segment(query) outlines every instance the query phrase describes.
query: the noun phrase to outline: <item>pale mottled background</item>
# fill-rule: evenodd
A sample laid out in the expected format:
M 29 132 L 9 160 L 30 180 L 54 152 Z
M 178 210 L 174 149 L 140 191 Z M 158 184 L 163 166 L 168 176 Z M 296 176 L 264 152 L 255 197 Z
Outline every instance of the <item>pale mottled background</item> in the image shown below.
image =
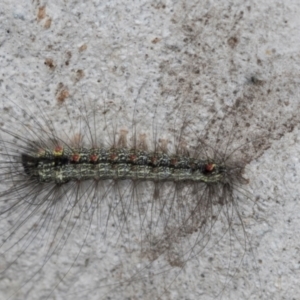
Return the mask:
M 138 224 L 132 228 L 131 234 L 118 241 L 113 229 L 107 228 L 112 237 L 105 240 L 96 223 L 85 222 L 73 232 L 63 249 L 55 252 L 45 264 L 44 259 L 50 243 L 46 233 L 29 242 L 28 248 L 18 245 L 8 250 L 5 242 L 0 251 L 0 281 L 0 299 L 120 299 L 268 299 L 298 299 L 300 293 L 299 248 L 300 209 L 299 198 L 299 53 L 300 48 L 299 29 L 300 5 L 298 1 L 183 1 L 3 1 L 0 5 L 0 54 L 1 76 L 0 81 L 2 108 L 17 105 L 27 109 L 34 116 L 41 116 L 41 109 L 63 130 L 64 120 L 70 120 L 58 104 L 60 97 L 66 96 L 65 103 L 71 116 L 78 116 L 80 105 L 97 102 L 100 111 L 119 112 L 118 126 L 131 127 L 133 115 L 143 129 L 150 130 L 153 120 L 162 133 L 168 135 L 183 118 L 188 118 L 194 131 L 208 130 L 208 139 L 214 139 L 219 127 L 213 121 L 220 117 L 239 124 L 233 128 L 228 125 L 227 130 L 233 129 L 236 142 L 240 144 L 258 136 L 266 136 L 266 142 L 254 153 L 252 148 L 246 155 L 252 158 L 247 167 L 247 176 L 250 180 L 249 191 L 252 200 L 241 206 L 244 224 L 253 250 L 243 251 L 243 238 L 240 245 L 235 235 L 230 243 L 222 223 L 218 224 L 207 248 L 185 265 L 184 269 L 174 268 L 168 272 L 152 276 L 170 266 L 163 255 L 150 265 L 140 251 L 138 240 Z M 1 122 L 15 125 L 5 109 L 1 111 Z M 128 285 L 120 285 L 139 270 L 143 270 Z M 2 232 L 14 219 L 12 215 L 10 220 L 1 220 Z M 192 238 L 185 243 L 187 251 L 192 243 Z M 230 139 L 230 133 L 225 130 L 224 140 Z M 85 242 L 86 227 L 91 229 Z M 240 225 L 236 232 L 243 233 Z M 14 263 L 6 270 L 8 262 Z

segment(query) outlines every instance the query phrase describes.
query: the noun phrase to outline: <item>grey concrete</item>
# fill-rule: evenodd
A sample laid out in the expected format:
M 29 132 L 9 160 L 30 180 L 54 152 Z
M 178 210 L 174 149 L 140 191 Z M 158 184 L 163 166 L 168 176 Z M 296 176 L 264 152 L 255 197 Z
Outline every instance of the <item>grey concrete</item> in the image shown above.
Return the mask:
M 196 232 L 173 246 L 176 253 L 188 253 L 178 266 L 171 266 L 170 259 L 164 252 L 153 261 L 149 261 L 150 253 L 140 251 L 140 221 L 138 215 L 133 214 L 128 233 L 121 236 L 111 220 L 106 227 L 96 217 L 83 219 L 70 231 L 66 242 L 58 238 L 63 235 L 63 229 L 55 236 L 51 219 L 35 236 L 25 237 L 26 226 L 39 228 L 40 220 L 37 214 L 19 230 L 10 242 L 3 239 L 20 215 L 13 215 L 0 219 L 2 236 L 0 252 L 0 299 L 236 299 L 298 299 L 300 294 L 299 249 L 300 208 L 299 199 L 299 83 L 299 25 L 300 4 L 297 0 L 279 1 L 136 1 L 113 0 L 101 1 L 3 1 L 0 9 L 0 60 L 1 122 L 21 133 L 23 124 L 31 124 L 29 116 L 18 112 L 17 106 L 24 108 L 31 115 L 42 120 L 46 116 L 51 120 L 62 138 L 69 132 L 71 119 L 76 129 L 81 128 L 79 115 L 91 106 L 99 111 L 99 127 L 111 137 L 115 129 L 125 128 L 132 130 L 132 118 L 138 122 L 139 131 L 153 135 L 153 122 L 159 130 L 157 136 L 172 140 L 174 128 L 187 119 L 191 120 L 189 133 L 185 138 L 190 144 L 198 133 L 210 129 L 209 139 L 218 136 L 218 125 L 204 126 L 219 117 L 224 118 L 227 130 L 220 137 L 225 141 L 242 144 L 258 136 L 266 137 L 266 147 L 247 154 L 253 158 L 247 166 L 245 177 L 249 178 L 249 184 L 238 195 L 241 220 L 235 215 L 230 230 L 223 216 L 215 225 L 205 248 L 197 246 L 191 251 L 199 236 Z M 239 100 L 240 105 L 235 114 L 230 112 Z M 62 105 L 57 102 L 64 96 L 68 96 Z M 235 120 L 239 122 L 237 128 L 231 127 Z M 108 213 L 104 206 L 102 214 Z M 16 122 L 12 115 L 22 123 Z M 71 132 L 78 133 L 73 127 Z

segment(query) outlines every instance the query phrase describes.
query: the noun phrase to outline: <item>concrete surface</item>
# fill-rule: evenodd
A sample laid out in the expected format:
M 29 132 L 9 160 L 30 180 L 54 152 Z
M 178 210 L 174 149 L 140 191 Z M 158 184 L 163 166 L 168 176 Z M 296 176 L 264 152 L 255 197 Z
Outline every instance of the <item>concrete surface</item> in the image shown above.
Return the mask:
M 41 227 L 41 216 L 35 214 L 30 221 L 18 228 L 17 233 L 9 242 L 4 239 L 22 213 L 0 218 L 1 237 L 0 260 L 0 299 L 239 299 L 298 299 L 300 292 L 299 250 L 300 246 L 299 161 L 299 94 L 300 1 L 196 1 L 192 0 L 164 1 L 115 1 L 14 1 L 3 0 L 0 7 L 1 123 L 22 133 L 22 125 L 30 123 L 30 115 L 41 121 L 48 117 L 63 138 L 70 125 L 80 129 L 80 114 L 91 106 L 97 110 L 99 126 L 112 137 L 114 131 L 124 127 L 132 129 L 132 119 L 136 120 L 140 129 L 153 135 L 153 123 L 158 127 L 158 138 L 165 136 L 171 140 L 177 124 L 181 124 L 186 119 L 191 120 L 188 142 L 193 142 L 196 135 L 207 131 L 207 140 L 213 144 L 219 138 L 234 148 L 260 136 L 264 137 L 264 143 L 241 153 L 250 161 L 245 172 L 250 184 L 238 192 L 240 220 L 236 213 L 229 228 L 224 217 L 215 223 L 206 247 L 197 244 L 199 233 L 192 234 L 171 246 L 180 253 L 186 253 L 177 265 L 165 252 L 151 260 L 151 251 L 141 251 L 139 217 L 133 214 L 127 234 L 119 234 L 112 219 L 105 227 L 96 217 L 83 219 L 73 227 L 51 225 L 60 218 L 48 218 Z M 36 228 L 30 236 L 24 236 L 30 227 Z M 24 108 L 28 114 L 21 113 L 16 107 Z M 55 227 L 60 230 L 55 236 Z M 103 208 L 102 215 L 108 212 Z

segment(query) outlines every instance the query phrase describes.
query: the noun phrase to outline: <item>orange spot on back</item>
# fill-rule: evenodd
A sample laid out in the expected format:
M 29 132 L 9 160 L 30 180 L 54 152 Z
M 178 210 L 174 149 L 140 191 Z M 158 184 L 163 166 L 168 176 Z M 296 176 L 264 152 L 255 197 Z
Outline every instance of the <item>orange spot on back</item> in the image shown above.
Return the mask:
M 56 146 L 53 151 L 53 155 L 57 156 L 61 156 L 63 152 L 63 147 L 61 146 Z
M 205 170 L 209 172 L 213 171 L 215 167 L 215 164 L 210 163 L 205 166 Z
M 97 162 L 98 158 L 98 155 L 94 154 L 93 154 L 91 155 L 90 156 L 90 162 Z
M 76 162 L 78 162 L 80 159 L 80 155 L 78 154 L 73 154 L 71 160 L 71 161 Z

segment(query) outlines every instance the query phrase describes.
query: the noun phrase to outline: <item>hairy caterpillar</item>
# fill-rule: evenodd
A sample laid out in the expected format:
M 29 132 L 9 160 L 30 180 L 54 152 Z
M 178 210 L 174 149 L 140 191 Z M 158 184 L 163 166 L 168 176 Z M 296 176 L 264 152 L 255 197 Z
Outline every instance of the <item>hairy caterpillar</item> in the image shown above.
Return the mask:
M 104 16 L 106 8 L 90 5 L 79 22 L 77 18 L 82 9 L 71 1 L 66 8 L 67 14 L 53 21 L 51 27 L 55 34 L 39 29 L 43 22 L 22 24 L 21 18 L 13 23 L 18 28 L 30 28 L 35 36 L 25 30 L 21 34 L 11 25 L 12 33 L 5 46 L 15 45 L 7 74 L 15 66 L 19 71 L 2 78 L 3 106 L 2 123 L 17 133 L 23 133 L 28 143 L 35 140 L 25 135 L 28 127 L 42 135 L 46 132 L 71 144 L 79 143 L 82 137 L 100 136 L 85 134 L 85 128 L 106 128 L 104 146 L 117 144 L 119 128 L 131 131 L 128 137 L 138 138 L 139 133 L 147 132 L 147 143 L 156 143 L 159 139 L 176 140 L 169 149 L 170 153 L 185 145 L 174 128 L 185 128 L 184 136 L 191 147 L 201 144 L 201 154 L 207 151 L 231 154 L 231 150 L 238 149 L 231 157 L 234 161 L 250 162 L 261 156 L 266 148 L 276 145 L 278 139 L 297 127 L 297 83 L 298 66 L 296 58 L 272 50 L 273 45 L 263 33 L 260 40 L 267 40 L 262 51 L 255 42 L 251 23 L 264 25 L 246 5 L 228 5 L 224 2 L 217 4 L 178 1 L 171 10 L 160 3 L 147 9 L 170 22 L 167 26 L 171 33 L 160 41 L 160 33 L 155 30 L 161 26 L 149 27 L 159 38 L 134 41 L 143 54 L 130 56 L 129 51 L 124 62 L 122 49 L 132 47 L 132 41 L 126 39 L 127 27 L 107 19 L 101 25 L 92 22 L 93 32 L 88 38 L 64 30 L 56 20 L 77 25 L 77 29 Z M 69 219 L 59 217 L 64 214 L 58 205 L 48 215 L 38 214 L 38 207 L 29 200 L 27 212 L 34 211 L 24 226 L 15 229 L 21 235 L 9 240 L 3 240 L 1 254 L 6 255 L 2 267 L 4 299 L 9 295 L 23 299 L 24 295 L 73 298 L 86 296 L 120 298 L 125 295 L 144 295 L 175 299 L 184 294 L 195 298 L 200 294 L 230 298 L 227 293 L 240 292 L 246 286 L 254 286 L 254 295 L 261 294 L 261 287 L 239 275 L 241 259 L 234 260 L 235 252 L 233 247 L 239 246 L 244 254 L 247 237 L 242 229 L 250 218 L 244 217 L 243 222 L 231 215 L 218 216 L 216 223 L 211 222 L 212 231 L 205 232 L 205 224 L 194 234 L 187 231 L 181 235 L 176 229 L 190 213 L 179 208 L 173 219 L 171 212 L 176 212 L 174 207 L 165 211 L 152 228 L 146 226 L 151 219 L 141 219 L 139 211 L 134 215 L 134 208 L 128 196 L 127 206 L 113 213 L 104 209 L 113 203 L 116 190 L 111 189 L 105 204 L 101 208 L 101 214 L 105 219 L 98 218 L 91 212 L 98 212 L 97 207 L 72 206 L 75 199 L 66 197 L 65 205 L 69 205 Z M 249 192 L 247 186 L 238 193 L 245 206 L 237 211 L 248 216 L 256 195 L 260 195 L 258 203 L 265 203 L 260 191 Z M 21 222 L 23 215 L 21 208 L 18 215 L 12 214 L 1 220 L 5 232 Z M 67 112 L 61 117 L 52 106 L 54 97 L 60 102 L 66 101 Z M 122 41 L 115 46 L 112 24 L 125 30 Z M 270 13 L 269 23 L 263 17 L 265 24 L 277 24 L 282 32 L 291 30 Z M 150 207 L 146 199 L 153 199 L 153 187 L 132 199 L 145 200 L 145 206 Z M 184 289 L 188 275 L 201 282 L 200 287 Z M 255 177 L 264 178 L 266 171 L 260 163 L 252 173 Z M 261 229 L 265 224 L 256 209 L 251 221 L 255 221 Z M 97 121 L 97 127 L 92 122 L 94 114 L 106 117 L 106 124 Z M 83 105 L 76 102 L 78 98 L 93 99 L 97 104 L 88 101 Z M 273 193 L 268 195 L 272 203 L 283 199 Z M 112 120 L 119 114 L 109 112 L 122 109 L 116 126 Z M 17 293 L 5 290 L 7 286 L 14 287 L 17 281 Z M 30 70 L 23 75 L 18 63 Z M 111 279 L 101 273 L 106 269 L 110 270 Z M 162 206 L 164 197 L 159 194 L 157 203 Z M 88 52 L 76 52 L 85 48 L 82 39 L 86 42 Z M 95 247 L 98 251 L 88 251 L 85 245 Z M 156 282 L 166 281 L 161 285 L 151 285 L 152 279 Z M 271 285 L 264 288 L 274 296 Z M 205 236 L 210 246 L 198 239 Z M 129 225 L 136 221 L 137 232 Z M 51 123 L 56 121 L 55 131 L 51 131 Z M 108 263 L 119 259 L 114 268 Z M 227 262 L 217 264 L 220 256 Z M 1 141 L 8 142 L 8 137 L 4 134 Z M 260 235 L 250 234 L 254 238 L 260 240 Z M 137 125 L 132 120 L 132 115 L 136 115 Z M 121 282 L 124 286 L 117 286 L 115 282 Z M 267 211 L 277 211 L 270 206 Z M 92 270 L 97 263 L 99 270 Z M 136 110 L 133 98 L 138 102 Z M 19 105 L 26 111 L 17 110 Z M 171 290 L 178 286 L 174 295 Z M 159 274 L 152 278 L 151 272 Z M 175 272 L 174 276 L 163 276 Z M 229 206 L 215 206 L 224 209 Z M 43 70 L 38 76 L 37 69 Z M 127 28 L 135 28 L 134 23 Z M 29 43 L 31 48 L 25 53 Z M 225 280 L 215 280 L 214 276 Z M 233 220 L 239 224 L 228 223 Z M 133 139 L 128 145 L 135 144 Z M 47 14 L 51 15 L 51 6 Z M 240 283 L 241 278 L 247 283 Z M 105 103 L 105 107 L 97 108 Z
M 239 186 L 246 183 L 243 175 L 245 163 L 236 155 L 236 149 L 232 149 L 226 140 L 224 147 L 229 152 L 219 152 L 215 145 L 206 144 L 205 139 L 196 140 L 197 145 L 188 149 L 184 142 L 187 124 L 174 133 L 174 141 L 173 150 L 168 151 L 170 141 L 155 139 L 150 151 L 144 134 L 138 139 L 138 123 L 132 127 L 132 144 L 128 145 L 126 130 L 121 130 L 118 138 L 113 134 L 113 142 L 109 147 L 105 141 L 106 130 L 101 133 L 99 125 L 103 116 L 108 117 L 109 113 L 107 107 L 102 114 L 96 104 L 89 113 L 84 103 L 79 108 L 80 112 L 79 119 L 72 120 L 67 105 L 63 114 L 68 120 L 56 128 L 45 112 L 40 111 L 42 118 L 37 118 L 27 113 L 12 101 L 12 105 L 4 106 L 4 111 L 17 111 L 8 115 L 17 124 L 18 116 L 23 114 L 29 123 L 22 122 L 18 130 L 12 130 L 3 125 L 1 129 L 1 181 L 5 188 L 1 194 L 1 216 L 5 219 L 11 216 L 15 219 L 7 231 L 2 232 L 4 253 L 20 244 L 20 257 L 39 240 L 45 239 L 51 241 L 42 265 L 37 267 L 29 278 L 30 281 L 41 272 L 46 264 L 58 253 L 64 253 L 68 247 L 67 243 L 73 232 L 87 238 L 93 223 L 97 224 L 98 229 L 102 234 L 102 241 L 111 240 L 117 235 L 116 245 L 129 239 L 135 225 L 139 227 L 137 239 L 141 245 L 143 254 L 152 261 L 162 255 L 166 255 L 170 265 L 180 267 L 184 266 L 189 257 L 199 255 L 210 240 L 210 236 L 217 218 L 223 214 L 228 223 L 226 231 L 231 228 L 232 219 L 241 217 L 232 192 L 239 190 Z M 186 243 L 183 236 L 193 235 L 191 250 L 177 249 L 182 243 Z M 261 140 L 253 139 L 242 147 L 265 147 Z M 59 129 L 65 132 L 66 136 L 60 137 Z M 224 131 L 219 129 L 218 135 L 222 135 Z M 11 262 L 4 271 L 9 271 Z M 18 236 L 18 231 L 22 231 L 22 236 Z M 105 129 L 112 129 L 106 124 Z M 82 246 L 87 242 L 84 238 Z

